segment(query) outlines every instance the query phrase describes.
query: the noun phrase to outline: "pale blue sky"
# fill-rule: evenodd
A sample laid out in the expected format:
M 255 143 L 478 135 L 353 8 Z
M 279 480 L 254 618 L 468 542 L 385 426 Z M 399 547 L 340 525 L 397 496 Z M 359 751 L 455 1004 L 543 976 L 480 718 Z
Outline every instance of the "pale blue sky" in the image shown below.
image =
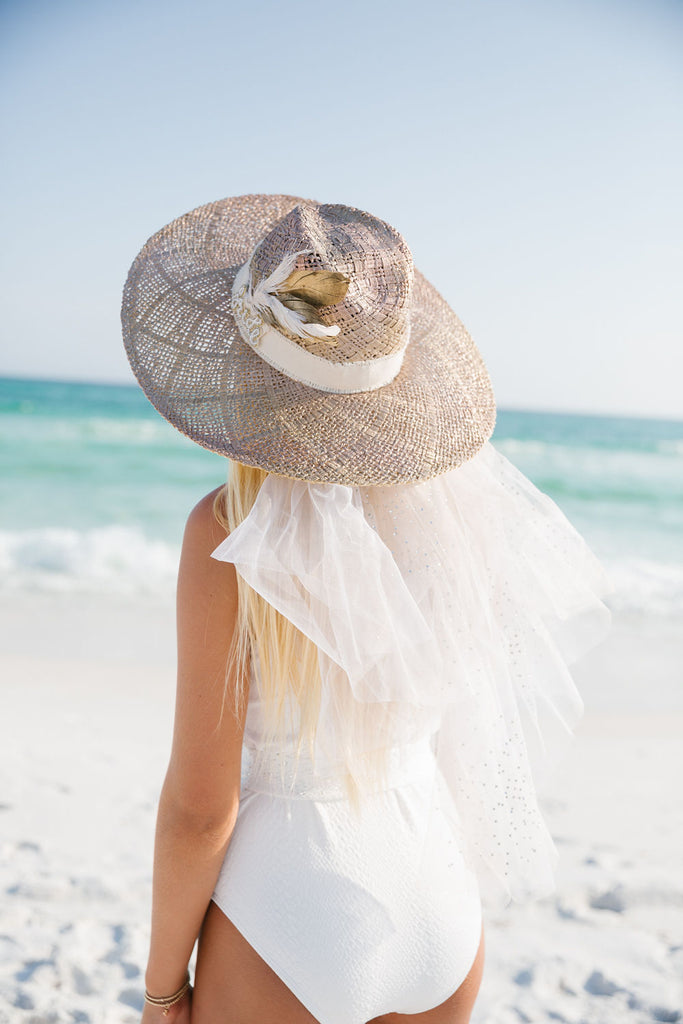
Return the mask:
M 3 335 L 0 374 L 133 382 L 120 339 L 118 315 L 121 289 L 130 263 L 147 237 L 174 217 L 208 200 L 248 192 L 283 192 L 362 207 L 396 225 L 410 243 L 417 264 L 444 294 L 474 336 L 492 373 L 499 404 L 514 407 L 683 417 L 683 3 L 665 0 L 471 0 L 467 2 L 249 2 L 154 0 L 5 0 L 0 10 L 3 163 Z

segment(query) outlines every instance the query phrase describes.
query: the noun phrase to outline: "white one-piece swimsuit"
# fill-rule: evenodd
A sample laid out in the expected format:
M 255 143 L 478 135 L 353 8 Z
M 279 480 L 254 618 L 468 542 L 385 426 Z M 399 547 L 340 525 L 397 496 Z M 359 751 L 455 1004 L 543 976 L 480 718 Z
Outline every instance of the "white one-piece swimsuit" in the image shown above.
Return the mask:
M 296 771 L 290 770 L 286 751 L 256 769 L 254 755 L 262 735 L 263 710 L 256 679 L 252 678 L 243 749 L 241 801 L 238 818 L 213 895 L 216 904 L 320 1024 L 362 1024 L 385 1012 L 418 1013 L 441 1004 L 462 984 L 474 961 L 481 937 L 481 906 L 477 879 L 464 861 L 439 799 L 447 799 L 429 737 L 390 751 L 384 785 L 366 796 L 358 813 L 349 803 L 340 776 L 316 774 L 303 755 Z

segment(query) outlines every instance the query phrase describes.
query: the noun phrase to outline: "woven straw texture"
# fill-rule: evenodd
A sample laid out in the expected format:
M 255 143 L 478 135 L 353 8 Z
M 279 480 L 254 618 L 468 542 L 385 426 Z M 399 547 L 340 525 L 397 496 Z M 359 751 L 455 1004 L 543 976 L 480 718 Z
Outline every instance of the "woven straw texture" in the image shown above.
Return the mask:
M 312 339 L 291 338 L 309 351 L 332 362 L 360 361 L 390 355 L 404 346 L 410 327 L 410 305 L 413 276 L 412 256 L 402 236 L 387 224 L 361 211 L 344 206 L 326 206 L 299 204 L 282 219 L 257 248 L 251 263 L 254 273 L 254 284 L 269 275 L 286 255 L 308 249 L 312 254 L 298 258 L 296 268 L 319 268 L 342 273 L 351 280 L 345 300 L 321 310 L 321 319 L 329 325 L 340 326 L 340 335 L 334 345 Z
M 225 199 L 199 207 L 171 222 L 148 241 L 133 263 L 125 286 L 121 313 L 124 342 L 133 371 L 149 400 L 176 428 L 202 446 L 246 464 L 297 479 L 353 485 L 387 485 L 429 479 L 469 460 L 491 435 L 495 421 L 495 404 L 489 376 L 474 342 L 450 307 L 413 265 L 408 245 L 392 227 L 361 211 L 285 196 L 256 195 Z M 231 311 L 231 289 L 238 270 L 250 258 L 255 283 L 268 275 L 285 255 L 310 248 L 314 254 L 299 258 L 299 265 L 343 272 L 351 281 L 344 301 L 319 311 L 324 322 L 342 328 L 334 345 L 313 339 L 296 339 L 304 348 L 333 362 L 366 360 L 396 351 L 410 334 L 401 369 L 393 381 L 374 391 L 339 395 L 315 390 L 272 368 L 242 337 Z

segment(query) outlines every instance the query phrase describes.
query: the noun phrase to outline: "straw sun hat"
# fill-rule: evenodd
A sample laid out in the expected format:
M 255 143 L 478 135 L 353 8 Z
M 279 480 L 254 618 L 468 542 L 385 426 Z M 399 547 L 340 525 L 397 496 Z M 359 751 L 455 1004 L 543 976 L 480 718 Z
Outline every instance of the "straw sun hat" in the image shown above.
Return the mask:
M 385 485 L 429 479 L 471 459 L 491 435 L 495 420 L 495 404 L 489 377 L 475 344 L 448 304 L 413 266 L 411 253 L 401 235 L 387 223 L 354 208 L 277 195 L 247 195 L 206 204 L 174 220 L 148 241 L 133 263 L 125 285 L 121 314 L 124 342 L 131 366 L 145 394 L 164 417 L 199 445 L 246 464 L 297 479 L 353 485 Z

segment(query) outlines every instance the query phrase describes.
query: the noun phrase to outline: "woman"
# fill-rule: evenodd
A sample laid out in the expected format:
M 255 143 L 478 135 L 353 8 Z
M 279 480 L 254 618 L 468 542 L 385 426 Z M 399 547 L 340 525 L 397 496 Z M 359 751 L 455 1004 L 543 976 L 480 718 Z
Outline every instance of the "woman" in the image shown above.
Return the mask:
M 133 370 L 156 408 L 191 439 L 231 459 L 228 483 L 201 499 L 186 523 L 178 583 L 178 685 L 172 754 L 158 809 L 152 921 L 143 1024 L 163 1019 L 200 1024 L 277 1022 L 463 1024 L 469 1020 L 484 966 L 481 900 L 534 898 L 552 890 L 555 851 L 534 796 L 539 774 L 556 756 L 582 709 L 565 665 L 599 638 L 609 616 L 597 595 L 606 588 L 599 565 L 558 509 L 490 446 L 496 407 L 482 359 L 454 312 L 416 270 L 406 242 L 394 228 L 362 211 L 283 196 L 247 196 L 213 202 L 179 218 L 148 241 L 130 270 L 122 308 L 124 339 Z M 199 935 L 194 991 L 189 988 L 188 962 Z

